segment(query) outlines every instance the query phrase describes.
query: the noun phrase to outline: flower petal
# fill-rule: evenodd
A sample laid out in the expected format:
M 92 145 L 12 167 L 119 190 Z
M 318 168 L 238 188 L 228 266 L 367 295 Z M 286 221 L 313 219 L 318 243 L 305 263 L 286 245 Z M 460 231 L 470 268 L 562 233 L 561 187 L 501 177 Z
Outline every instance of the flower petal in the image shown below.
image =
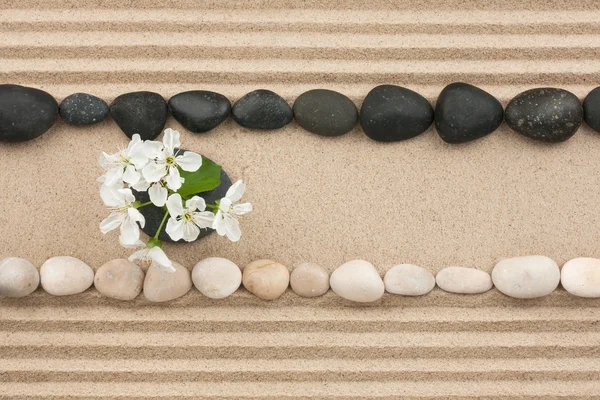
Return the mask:
M 105 184 L 100 187 L 100 195 L 102 199 L 106 206 L 111 207 L 118 207 L 123 206 L 125 202 L 122 196 L 118 191 L 119 189 L 113 186 L 109 186 Z
M 238 215 L 243 215 L 248 213 L 252 211 L 253 209 L 252 205 L 249 203 L 244 203 L 242 204 L 237 204 L 233 206 L 232 213 Z
M 100 227 L 100 231 L 104 234 L 117 228 L 121 225 L 125 217 L 123 213 L 116 212 L 112 212 L 109 216 L 102 221 L 99 226 Z
M 223 212 L 219 210 L 215 216 L 212 227 L 220 236 L 224 236 L 226 233 L 226 225 L 225 220 L 226 216 Z
M 139 210 L 135 208 L 131 207 L 127 209 L 128 213 L 128 217 L 133 221 L 138 222 L 142 228 L 145 226 L 145 218 Z
M 175 191 L 179 189 L 182 185 L 180 173 L 177 167 L 175 166 L 170 166 L 169 169 L 169 173 L 165 180 L 167 184 L 167 185 L 170 189 Z
M 150 183 L 146 181 L 143 177 L 140 177 L 139 181 L 131 186 L 131 188 L 139 192 L 140 191 L 145 191 L 149 189 Z
M 179 148 L 181 144 L 180 141 L 180 133 L 177 131 L 169 128 L 164 131 L 163 143 L 167 154 L 172 155 L 175 148 Z
M 197 171 L 201 167 L 202 163 L 202 156 L 196 153 L 190 151 L 186 151 L 183 155 L 176 156 L 176 162 L 184 171 L 193 172 Z
M 241 234 L 238 221 L 234 218 L 225 218 L 226 234 L 226 235 L 232 242 L 236 242 L 240 240 Z
M 155 206 L 159 207 L 163 207 L 166 203 L 168 192 L 166 188 L 160 183 L 153 183 L 148 190 L 150 200 Z
M 172 240 L 176 241 L 181 240 L 184 236 L 184 221 L 176 219 L 172 217 L 167 221 L 167 225 L 165 230 Z
M 112 186 L 116 184 L 118 182 L 122 180 L 124 173 L 123 175 L 124 170 L 123 166 L 117 166 L 119 167 L 115 167 L 108 170 L 105 175 L 105 179 L 104 183 L 108 186 Z
M 198 237 L 200 232 L 200 228 L 193 223 L 189 222 L 185 223 L 184 222 L 183 231 L 183 239 L 186 241 L 190 242 L 196 240 Z
M 233 202 L 239 201 L 245 191 L 246 186 L 245 185 L 242 180 L 239 180 L 233 184 L 228 190 L 226 193 L 226 197 L 228 198 Z
M 166 202 L 167 208 L 171 217 L 175 218 L 182 215 L 186 212 L 183 207 L 181 195 L 177 193 L 170 195 Z
M 143 168 L 142 173 L 146 181 L 151 182 L 157 182 L 161 180 L 167 173 L 167 167 L 165 164 L 153 162 L 150 162 Z
M 140 238 L 140 234 L 139 227 L 136 222 L 131 219 L 131 218 L 126 217 L 121 225 L 120 232 L 121 233 L 120 238 L 120 242 L 125 244 L 130 245 L 137 242 Z
M 172 262 L 166 255 L 163 250 L 159 247 L 153 247 L 148 251 L 148 255 L 153 261 L 159 265 L 164 267 L 172 271 L 175 271 Z
M 185 206 L 188 211 L 192 212 L 198 210 L 203 212 L 206 208 L 206 204 L 205 200 L 201 197 L 197 196 L 195 196 L 188 200 L 187 199 Z
M 131 189 L 127 188 L 121 188 L 123 189 L 118 189 L 117 191 L 120 195 L 122 197 L 123 201 L 124 204 L 128 204 L 132 203 L 136 200 L 135 197 L 132 192 Z
M 201 228 L 211 228 L 213 225 L 215 218 L 215 214 L 214 214 L 210 211 L 204 211 L 202 212 L 197 212 L 192 215 L 192 219 L 196 225 L 197 225 Z
M 133 165 L 130 164 L 126 166 L 125 171 L 123 174 L 123 181 L 132 185 L 138 182 L 140 178 L 140 175 Z

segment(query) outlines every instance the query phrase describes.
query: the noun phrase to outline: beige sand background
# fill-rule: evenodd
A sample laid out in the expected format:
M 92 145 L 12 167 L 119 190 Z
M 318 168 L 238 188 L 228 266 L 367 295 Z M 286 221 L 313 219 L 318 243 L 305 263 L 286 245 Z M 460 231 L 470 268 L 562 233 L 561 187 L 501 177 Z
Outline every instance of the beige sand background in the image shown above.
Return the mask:
M 128 304 L 109 301 L 92 289 L 80 295 L 56 299 L 40 291 L 23 300 L 0 299 L 0 399 L 112 399 L 183 398 L 190 399 L 415 398 L 592 399 L 600 397 L 598 301 L 577 299 L 560 290 L 546 298 L 527 302 L 508 299 L 494 290 L 482 296 L 449 295 L 437 289 L 425 298 L 413 299 L 387 295 L 373 306 L 356 307 L 330 294 L 315 300 L 304 300 L 289 292 L 276 302 L 262 302 L 243 290 L 224 302 L 208 301 L 195 291 L 167 305 L 152 305 L 141 298 Z M 600 14 L 596 1 L 485 2 L 481 1 L 319 1 L 203 2 L 185 1 L 66 1 L 4 0 L 0 5 L 0 81 L 40 87 L 60 99 L 80 90 L 110 100 L 124 92 L 149 89 L 168 97 L 188 89 L 218 90 L 233 101 L 252 89 L 267 88 L 283 95 L 290 103 L 306 89 L 325 87 L 348 94 L 359 106 L 370 88 L 383 83 L 402 84 L 425 95 L 433 103 L 443 86 L 454 81 L 467 81 L 488 90 L 506 104 L 516 93 L 535 86 L 561 86 L 582 97 L 600 83 Z M 229 121 L 209 134 L 191 135 L 170 118 L 167 126 L 181 130 L 184 146 L 219 162 L 234 179 L 244 178 L 255 211 L 242 221 L 243 240 L 235 245 L 216 235 L 191 245 L 166 245 L 167 254 L 190 268 L 206 256 L 224 256 L 242 265 L 258 258 L 273 258 L 291 267 L 303 261 L 317 262 L 331 270 L 354 257 L 369 260 L 382 272 L 402 261 L 421 265 L 435 272 L 449 264 L 491 270 L 497 258 L 542 253 L 561 263 L 578 256 L 600 257 L 598 203 L 600 135 L 584 127 L 569 142 L 547 146 L 521 137 L 503 125 L 496 133 L 473 143 L 456 146 L 444 144 L 433 129 L 410 141 L 388 144 L 372 142 L 358 129 L 340 138 L 321 138 L 292 125 L 270 133 L 248 131 Z M 117 234 L 101 235 L 97 226 L 106 213 L 97 192 L 98 154 L 126 145 L 127 139 L 111 120 L 92 128 L 72 128 L 61 122 L 40 138 L 23 144 L 0 144 L 0 257 L 22 256 L 39 265 L 51 255 L 73 255 L 96 267 L 129 253 L 119 248 Z

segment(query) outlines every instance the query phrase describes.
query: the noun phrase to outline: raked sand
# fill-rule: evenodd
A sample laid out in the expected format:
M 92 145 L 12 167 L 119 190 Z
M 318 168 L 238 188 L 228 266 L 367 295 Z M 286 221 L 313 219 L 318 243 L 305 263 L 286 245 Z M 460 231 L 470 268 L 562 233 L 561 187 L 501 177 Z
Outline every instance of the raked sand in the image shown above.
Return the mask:
M 330 293 L 319 299 L 302 299 L 289 291 L 276 302 L 263 302 L 243 290 L 223 301 L 205 299 L 195 290 L 173 303 L 154 305 L 140 298 L 127 304 L 108 300 L 92 289 L 83 294 L 59 299 L 39 291 L 22 300 L 0 299 L 0 399 L 113 399 L 182 398 L 191 399 L 416 398 L 425 399 L 494 397 L 515 398 L 595 398 L 600 392 L 598 301 L 572 298 L 562 288 L 546 298 L 529 301 L 510 300 L 495 290 L 475 296 L 450 295 L 436 289 L 424 299 L 387 295 L 371 306 L 354 306 Z M 118 1 L 5 1 L 0 4 L 0 82 L 40 87 L 59 99 L 80 90 L 110 100 L 126 91 L 153 90 L 167 97 L 191 89 L 215 90 L 234 100 L 259 87 L 273 90 L 291 102 L 305 90 L 322 87 L 341 91 L 359 106 L 367 92 L 378 83 L 402 84 L 434 101 L 443 86 L 456 80 L 476 84 L 499 98 L 504 105 L 519 91 L 539 86 L 558 86 L 572 91 L 581 98 L 600 82 L 600 12 L 595 1 L 540 1 L 503 3 L 448 1 L 440 11 L 440 1 L 403 2 L 396 8 L 387 1 L 263 1 L 261 6 L 243 2 L 137 1 L 134 10 Z M 275 132 L 249 132 L 229 120 L 211 133 L 193 136 L 171 118 L 166 126 L 181 130 L 184 147 L 198 152 L 221 164 L 234 180 L 243 178 L 248 187 L 245 198 L 256 210 L 241 221 L 242 241 L 235 245 L 216 235 L 194 244 L 164 246 L 173 259 L 190 268 L 202 258 L 219 255 L 242 265 L 260 258 L 271 258 L 291 268 L 303 261 L 317 262 L 329 270 L 358 257 L 372 262 L 381 273 L 399 263 L 415 263 L 435 272 L 448 264 L 490 270 L 498 258 L 541 253 L 561 263 L 578 256 L 599 257 L 600 135 L 584 127 L 568 142 L 550 145 L 535 143 L 503 127 L 486 138 L 457 147 L 443 143 L 433 129 L 407 142 L 384 144 L 371 141 L 358 129 L 340 138 L 322 138 L 292 125 Z M 99 154 L 126 145 L 127 139 L 112 120 L 91 128 L 70 127 L 61 122 L 36 141 L 18 144 L 0 144 L 0 258 L 19 255 L 39 266 L 50 256 L 71 255 L 94 267 L 130 253 L 118 247 L 117 233 L 102 236 L 97 226 L 106 213 L 98 194 Z

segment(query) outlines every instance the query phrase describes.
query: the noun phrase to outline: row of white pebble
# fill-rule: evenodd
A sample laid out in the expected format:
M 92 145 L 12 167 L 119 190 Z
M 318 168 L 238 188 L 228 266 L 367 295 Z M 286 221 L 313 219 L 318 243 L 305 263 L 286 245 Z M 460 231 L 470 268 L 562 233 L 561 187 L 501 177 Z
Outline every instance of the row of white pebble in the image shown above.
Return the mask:
M 545 256 L 527 256 L 504 259 L 496 264 L 491 274 L 477 269 L 451 266 L 443 269 L 435 276 L 424 268 L 409 264 L 397 265 L 388 270 L 383 279 L 371 263 L 361 260 L 350 261 L 340 266 L 329 276 L 328 271 L 313 262 L 300 264 L 290 273 L 285 265 L 269 260 L 255 261 L 242 268 L 224 258 L 207 258 L 196 264 L 192 270 L 174 262 L 175 273 L 157 266 L 151 266 L 146 273 L 136 264 L 124 259 L 112 260 L 102 266 L 94 273 L 93 269 L 81 260 L 67 256 L 49 258 L 38 270 L 33 264 L 23 258 L 7 258 L 0 261 L 0 296 L 22 297 L 34 292 L 40 283 L 45 291 L 56 296 L 72 295 L 85 291 L 93 284 L 102 295 L 119 300 L 133 300 L 143 291 L 145 298 L 153 302 L 169 301 L 185 295 L 194 286 L 204 295 L 213 299 L 220 299 L 231 295 L 243 284 L 246 289 L 261 299 L 274 300 L 283 294 L 290 285 L 293 291 L 304 298 L 324 295 L 330 288 L 341 297 L 354 302 L 371 302 L 379 300 L 385 292 L 408 296 L 419 296 L 427 294 L 437 285 L 446 292 L 465 294 L 483 293 L 494 287 L 509 297 L 528 299 L 546 296 L 556 289 L 560 283 L 570 293 L 576 296 L 592 298 L 600 297 L 600 258 L 578 258 L 568 261 L 561 270 L 555 261 Z

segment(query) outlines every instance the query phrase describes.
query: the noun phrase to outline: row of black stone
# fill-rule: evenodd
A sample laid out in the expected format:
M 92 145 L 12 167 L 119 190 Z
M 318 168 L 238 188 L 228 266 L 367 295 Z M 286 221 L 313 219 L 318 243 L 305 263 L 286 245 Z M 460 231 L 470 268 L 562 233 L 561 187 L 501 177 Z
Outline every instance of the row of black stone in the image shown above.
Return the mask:
M 241 126 L 252 129 L 271 130 L 282 128 L 294 119 L 305 130 L 322 136 L 340 136 L 352 130 L 359 121 L 367 136 L 377 141 L 388 142 L 410 139 L 426 131 L 434 121 L 439 136 L 448 143 L 464 143 L 486 136 L 498 128 L 504 119 L 514 131 L 531 138 L 548 142 L 563 142 L 577 131 L 584 119 L 591 128 L 600 132 L 600 87 L 591 91 L 582 104 L 573 93 L 557 88 L 537 88 L 520 93 L 510 101 L 505 110 L 495 97 L 481 89 L 465 83 L 453 83 L 444 88 L 437 99 L 434 110 L 429 101 L 416 92 L 400 86 L 382 85 L 371 90 L 365 98 L 359 113 L 354 103 L 345 95 L 331 90 L 319 89 L 311 90 L 300 95 L 291 107 L 282 97 L 269 90 L 255 90 L 245 95 L 232 105 L 225 96 L 211 91 L 189 91 L 174 95 L 167 103 L 161 95 L 153 92 L 134 92 L 118 96 L 109 107 L 100 97 L 79 93 L 68 96 L 59 105 L 51 95 L 41 90 L 17 85 L 0 85 L 0 141 L 25 141 L 40 136 L 54 124 L 59 113 L 66 123 L 76 125 L 89 125 L 101 122 L 110 115 L 128 137 L 138 132 L 144 140 L 154 139 L 163 131 L 169 113 L 188 130 L 197 133 L 210 131 L 227 119 L 229 115 Z

